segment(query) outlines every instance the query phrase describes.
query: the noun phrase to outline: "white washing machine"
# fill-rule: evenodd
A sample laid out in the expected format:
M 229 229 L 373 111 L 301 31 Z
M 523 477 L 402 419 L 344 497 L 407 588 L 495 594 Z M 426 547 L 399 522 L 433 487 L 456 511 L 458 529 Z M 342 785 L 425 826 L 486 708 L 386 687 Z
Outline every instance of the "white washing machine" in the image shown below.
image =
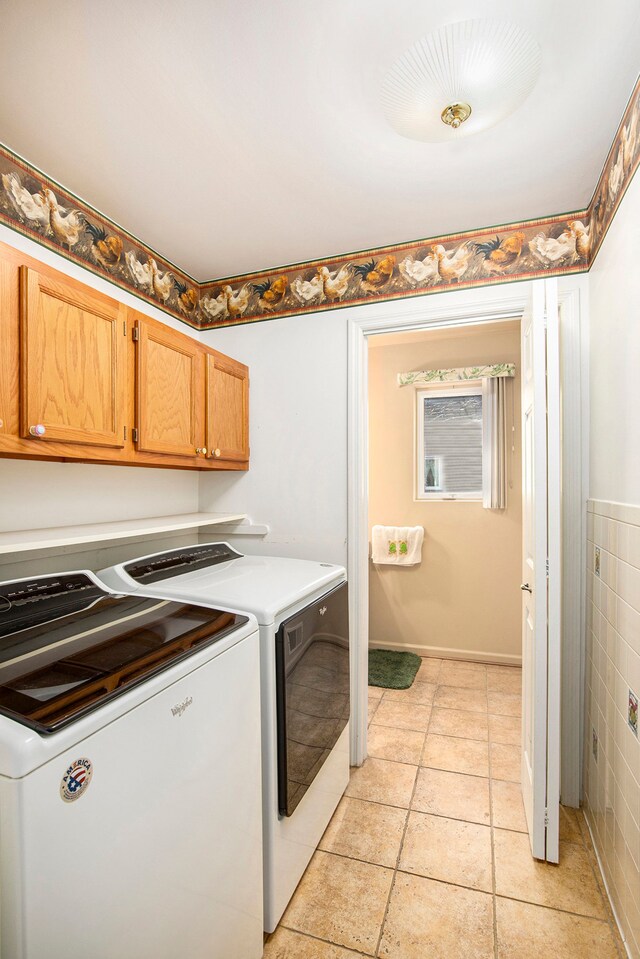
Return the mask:
M 0 583 L 0 959 L 64 959 L 80 953 L 98 959 L 231 959 L 259 959 L 263 951 L 262 895 L 258 627 L 254 618 L 219 609 L 137 596 L 114 596 L 86 570 Z
M 141 591 L 188 602 L 209 602 L 256 615 L 260 628 L 261 660 L 264 869 L 264 916 L 266 932 L 274 931 L 349 781 L 349 641 L 346 572 L 342 566 L 281 557 L 241 555 L 227 544 L 218 542 L 186 547 L 146 556 L 97 573 L 111 588 L 125 592 Z

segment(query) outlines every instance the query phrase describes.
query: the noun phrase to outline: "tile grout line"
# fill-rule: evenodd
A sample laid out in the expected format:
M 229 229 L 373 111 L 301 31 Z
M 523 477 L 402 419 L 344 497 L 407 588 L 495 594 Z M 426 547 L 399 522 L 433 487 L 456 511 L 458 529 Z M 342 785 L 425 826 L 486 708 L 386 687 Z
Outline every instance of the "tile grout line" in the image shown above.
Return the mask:
M 406 812 L 402 838 L 400 844 L 395 866 L 393 872 L 377 943 L 374 953 L 358 953 L 364 956 L 373 956 L 373 959 L 377 956 L 381 942 L 391 897 L 393 890 L 396 876 L 401 855 L 409 817 L 417 782 L 420 765 L 415 766 L 416 770 L 412 792 Z M 316 941 L 323 942 L 341 948 L 350 948 L 326 939 L 306 933 L 292 927 L 288 927 L 283 923 L 279 923 L 280 926 L 300 935 L 308 936 Z M 318 846 L 315 853 L 321 852 L 327 855 L 332 855 L 341 858 L 364 863 L 370 865 L 377 865 L 366 860 L 362 860 L 339 853 L 323 850 Z M 362 800 L 357 797 L 352 797 L 346 796 L 346 798 L 366 802 L 376 802 L 376 805 L 387 806 L 391 808 L 396 808 L 405 809 L 405 807 L 401 807 L 393 806 L 388 803 L 380 803 L 373 800 Z M 368 729 L 373 722 L 373 719 L 378 708 L 383 700 L 380 696 L 373 714 L 367 725 Z M 427 724 L 427 730 L 431 719 L 431 712 L 432 706 L 430 706 L 429 720 Z M 401 730 L 405 732 L 415 731 L 422 732 L 421 730 L 408 730 Z M 423 734 L 426 741 L 426 729 Z M 382 867 L 380 868 L 391 869 L 391 867 Z M 416 765 L 408 763 L 404 765 Z M 389 728 L 399 728 L 397 727 L 386 727 Z M 422 749 L 420 755 L 422 757 Z
M 489 824 L 475 820 L 460 818 L 459 816 L 447 815 L 435 812 L 426 812 L 414 807 L 408 807 L 378 800 L 356 796 L 348 796 L 343 797 L 356 802 L 362 802 L 394 809 L 408 810 L 424 815 L 447 819 L 457 822 L 465 822 L 475 825 L 483 826 L 490 828 Z M 408 763 L 404 765 L 415 766 L 419 773 L 421 769 L 439 772 L 446 772 L 456 776 L 467 776 L 471 774 L 453 772 L 449 770 L 442 770 L 437 767 L 419 766 L 414 763 Z M 500 827 L 493 827 L 501 832 L 507 832 L 519 835 L 527 835 L 526 831 L 508 827 Z M 497 780 L 497 782 L 503 782 L 513 785 L 520 785 L 519 783 L 505 780 Z M 471 778 L 486 780 L 489 784 L 489 778 L 475 776 Z M 582 845 L 570 840 L 562 840 L 573 845 Z M 358 858 L 348 856 L 345 858 Z M 336 853 L 336 855 L 345 855 Z
M 619 940 L 626 951 L 625 940 L 615 915 L 612 902 L 609 895 L 605 877 L 597 856 L 590 827 L 582 808 L 578 809 L 582 819 L 579 828 L 588 861 L 596 883 L 604 908 L 607 923 L 610 929 L 616 950 L 620 956 Z M 621 959 L 628 959 L 623 951 Z M 583 831 L 586 830 L 586 837 Z
M 599 893 L 599 897 L 605 906 L 604 918 L 515 897 L 507 893 L 498 897 L 496 886 L 495 849 L 494 841 L 497 830 L 522 835 L 519 830 L 509 829 L 499 830 L 494 821 L 493 804 L 493 792 L 494 782 L 491 758 L 491 737 L 487 740 L 488 762 L 488 777 L 473 776 L 478 779 L 487 778 L 489 789 L 489 823 L 491 842 L 492 884 L 492 897 L 494 949 L 494 959 L 500 959 L 497 932 L 497 897 L 513 902 L 519 902 L 556 913 L 594 921 L 607 926 L 614 939 L 616 954 L 620 955 L 620 937 L 610 910 L 608 898 L 603 890 L 602 878 L 597 867 L 593 846 L 586 839 L 589 833 L 589 828 L 582 809 L 577 812 L 579 841 L 573 845 L 582 847 L 589 860 L 590 865 Z M 392 874 L 379 934 L 374 952 L 363 951 L 351 946 L 347 947 L 328 939 L 290 927 L 283 926 L 299 935 L 343 949 L 349 949 L 357 955 L 379 957 L 391 901 L 398 875 L 422 877 L 446 886 L 456 886 L 462 889 L 475 889 L 449 880 L 441 879 L 400 868 L 411 812 L 420 812 L 413 808 L 421 769 L 435 769 L 439 767 L 424 767 L 422 764 L 433 719 L 433 704 L 412 704 L 410 705 L 431 705 L 425 731 L 416 730 L 424 736 L 418 763 L 403 763 L 415 768 L 414 781 L 408 807 L 356 797 L 346 797 L 359 802 L 370 802 L 375 804 L 403 810 L 405 814 L 402 835 L 394 866 L 383 867 Z M 318 849 L 326 854 L 370 865 L 380 865 L 367 860 L 337 852 Z M 471 820 L 458 820 L 454 817 L 431 813 L 435 817 L 471 823 Z M 402 735 L 414 731 L 400 727 L 390 727 Z M 455 775 L 473 775 L 452 770 L 441 770 Z M 385 762 L 400 762 L 397 760 L 385 760 L 381 757 L 370 757 Z M 448 737 L 452 739 L 463 739 L 466 737 Z M 436 692 L 439 685 L 436 681 Z
M 375 954 L 358 950 L 354 950 L 349 947 L 344 946 L 311 933 L 305 932 L 304 933 L 293 927 L 288 926 L 283 923 L 279 923 L 277 928 L 283 928 L 304 938 L 308 938 L 314 941 L 329 945 L 337 948 L 354 952 L 355 955 L 368 957 L 368 959 L 375 959 Z M 271 935 L 272 937 L 275 933 L 275 931 Z
M 396 867 L 380 865 L 369 860 L 347 855 L 343 853 L 326 850 L 318 850 L 326 855 L 374 866 L 385 870 L 394 871 L 394 881 L 397 874 L 426 879 L 431 882 L 479 893 L 494 897 L 493 893 L 481 888 L 467 885 L 448 879 L 443 879 L 422 873 Z M 504 893 L 499 895 L 495 892 L 495 899 L 502 899 L 531 906 L 551 912 L 588 920 L 610 926 L 610 921 L 608 917 L 602 918 L 586 912 L 579 912 L 558 906 L 551 906 L 544 903 L 522 898 Z M 352 948 L 330 940 L 317 936 L 313 937 L 343 948 Z M 312 935 L 311 933 L 303 932 L 293 927 L 286 927 L 302 935 Z M 407 808 L 406 813 L 414 811 Z M 396 861 L 399 861 L 399 854 Z M 482 825 L 472 823 L 472 825 Z
M 490 838 L 491 852 L 492 874 L 492 891 L 491 895 L 492 903 L 492 919 L 493 951 L 494 959 L 498 959 L 496 908 L 495 875 L 495 866 L 493 842 L 493 823 L 491 779 L 491 755 L 489 725 L 488 698 L 488 675 L 485 670 L 484 692 L 487 705 L 487 742 L 488 781 L 489 793 Z M 421 758 L 421 769 L 428 735 L 428 730 Z M 431 725 L 432 713 L 429 722 L 429 729 Z M 450 737 L 453 738 L 463 738 L 461 737 Z
M 605 925 L 609 926 L 608 920 L 585 912 L 580 913 L 557 906 L 551 906 L 538 902 L 533 902 L 527 899 L 518 898 L 512 895 L 503 894 L 499 895 L 496 894 L 496 899 L 498 898 L 527 905 L 553 913 L 570 916 L 581 919 L 585 919 Z
M 498 959 L 499 954 L 498 949 L 497 924 L 497 901 L 495 855 L 494 841 L 496 826 L 494 821 L 493 804 L 494 779 L 492 774 L 491 751 L 492 740 L 490 733 L 487 741 L 489 772 L 488 779 L 490 799 L 490 818 L 491 840 L 492 872 L 492 892 L 493 914 L 494 948 L 494 958 Z M 395 884 L 397 873 L 409 875 L 420 875 L 422 874 L 403 870 L 399 868 L 400 857 L 406 836 L 409 816 L 413 808 L 415 794 L 420 768 L 432 768 L 423 766 L 424 755 L 433 718 L 433 709 L 436 708 L 435 703 L 438 687 L 440 684 L 436 682 L 436 690 L 434 694 L 434 698 L 431 704 L 431 712 L 426 730 L 424 734 L 424 740 L 413 790 L 400 849 L 392 882 L 392 889 Z M 605 908 L 605 914 L 604 918 L 551 906 L 540 903 L 532 903 L 526 899 L 521 899 L 505 894 L 502 898 L 512 901 L 526 903 L 558 913 L 575 916 L 579 918 L 589 919 L 596 922 L 605 924 L 613 933 L 610 910 Z M 588 854 L 590 850 L 584 838 L 584 830 L 578 825 L 578 842 L 573 844 L 582 847 Z M 381 929 L 381 933 L 376 954 L 378 955 L 388 908 L 388 903 L 387 908 Z M 591 871 L 595 873 L 593 862 L 593 855 L 588 855 Z M 597 881 L 600 899 L 604 899 L 601 883 Z M 618 936 L 614 934 L 614 938 L 616 951 L 619 949 Z M 452 736 L 443 733 L 453 739 L 468 739 L 469 737 Z M 519 830 L 510 830 L 508 829 L 503 831 L 519 833 Z M 499 713 L 491 713 L 490 715 L 495 715 L 499 716 L 504 715 Z M 456 817 L 447 816 L 442 818 L 456 819 Z M 432 879 L 434 877 L 426 877 L 438 882 L 443 880 Z M 444 885 L 456 885 L 458 884 L 449 882 Z M 579 810 L 578 814 L 582 819 L 583 814 Z M 516 744 L 502 744 L 498 743 L 498 745 L 518 745 Z M 460 888 L 470 888 L 465 886 L 460 886 Z M 600 878 L 594 875 L 595 880 Z M 457 820 L 460 821 L 471 821 L 469 820 Z M 432 814 L 438 816 L 437 812 Z M 443 770 L 445 771 L 454 772 L 450 770 Z M 450 707 L 440 707 L 443 708 L 452 708 Z M 489 713 L 486 717 L 489 719 Z M 512 780 L 504 780 L 510 782 Z
M 433 711 L 436 707 L 435 702 L 438 690 L 444 684 L 440 683 L 441 664 L 434 685 L 433 698 L 429 704 L 415 702 L 407 700 L 407 704 L 420 705 L 429 705 L 430 711 L 421 752 L 416 770 L 413 787 L 407 810 L 404 827 L 394 870 L 386 903 L 375 953 L 378 957 L 383 937 L 391 900 L 398 873 L 409 875 L 421 875 L 403 871 L 399 868 L 410 817 L 413 807 L 420 771 L 423 767 L 423 763 L 429 732 L 433 719 Z M 487 740 L 470 740 L 474 742 L 486 742 L 488 769 L 488 777 L 475 777 L 483 779 L 488 778 L 489 794 L 490 835 L 492 867 L 492 917 L 493 949 L 494 959 L 498 959 L 497 944 L 495 874 L 495 866 L 493 842 L 493 818 L 491 796 L 491 756 L 489 726 L 488 681 L 488 674 L 485 669 L 484 678 L 484 693 L 487 709 L 478 713 L 487 717 Z M 368 725 L 384 725 L 374 723 L 376 711 L 384 700 L 384 694 L 379 700 Z M 391 698 L 385 702 L 401 702 L 403 701 Z M 451 736 L 452 739 L 465 739 L 465 737 L 459 737 Z M 482 691 L 472 688 L 468 688 L 473 691 Z M 456 817 L 438 817 L 451 819 Z M 459 888 L 470 888 L 465 886 L 459 886 Z M 468 687 L 458 687 L 463 690 Z M 385 727 L 389 728 L 403 728 L 401 727 Z M 469 820 L 455 820 L 464 822 Z M 447 885 L 456 885 L 454 882 Z
M 426 879 L 431 882 L 479 893 L 493 898 L 494 894 L 484 889 L 467 885 L 448 879 L 441 879 L 437 877 L 392 866 L 386 866 L 353 856 L 338 852 L 320 849 L 326 855 L 374 866 L 386 870 L 393 871 L 395 880 L 396 874 Z M 577 912 L 573 910 L 557 906 L 553 906 L 512 895 L 495 893 L 495 899 L 502 899 L 531 906 L 551 912 L 588 920 L 610 926 L 608 917 L 602 918 L 586 912 Z M 352 948 L 318 936 L 313 937 L 345 949 Z M 303 932 L 293 927 L 286 927 L 302 935 L 312 935 L 311 933 Z M 414 811 L 407 808 L 406 813 Z M 470 823 L 475 826 L 480 824 Z
M 391 899 L 395 884 L 396 877 L 399 870 L 399 865 L 402 853 L 410 816 L 411 807 L 417 784 L 420 766 L 417 766 L 416 770 L 412 792 L 406 812 L 404 827 L 392 876 L 379 934 L 374 953 L 374 956 L 379 956 L 379 952 L 383 936 Z
M 488 748 L 489 786 L 490 837 L 491 853 L 492 887 L 492 920 L 494 952 L 494 959 L 499 959 L 497 919 L 496 867 L 495 858 L 494 835 L 493 796 L 493 783 L 491 757 L 492 755 L 490 726 L 488 717 L 488 735 L 489 739 Z M 487 689 L 487 701 L 488 699 L 488 687 Z
M 382 697 L 373 697 L 377 702 L 376 711 L 381 702 L 391 703 L 395 703 L 399 705 L 426 706 L 432 705 L 439 709 L 462 712 L 466 712 L 481 715 L 490 715 L 500 718 L 506 718 L 517 719 L 520 717 L 512 713 L 504 712 L 500 712 L 486 708 L 481 710 L 466 708 L 459 706 L 451 706 L 435 702 L 435 693 L 433 698 L 427 702 L 394 697 L 389 699 Z M 479 693 L 483 691 L 477 688 L 463 687 L 450 687 L 443 684 L 438 685 L 448 689 L 454 689 L 461 694 L 466 693 Z M 501 690 L 490 690 L 491 693 L 517 698 L 519 694 L 511 692 L 505 692 Z
M 416 790 L 421 767 L 421 762 L 427 738 L 433 710 L 433 703 L 430 708 L 429 719 L 424 734 L 424 740 L 415 775 L 413 787 L 407 810 L 404 827 L 396 859 L 396 864 L 393 873 L 384 912 L 379 935 L 375 951 L 375 956 L 379 956 L 379 952 L 383 937 L 391 900 L 394 889 L 407 831 L 410 816 Z M 438 683 L 435 683 L 435 691 L 438 687 Z M 441 663 L 438 672 L 438 677 L 441 669 Z
M 447 738 L 458 739 L 474 742 L 493 742 L 497 745 L 518 747 L 520 743 L 504 743 L 499 740 L 481 739 L 470 736 L 463 736 L 450 733 L 435 732 L 431 734 Z M 424 730 L 400 726 L 396 726 L 377 723 L 372 720 L 368 727 L 375 726 L 386 729 L 393 729 L 405 732 L 411 732 L 424 733 Z M 494 716 L 494 718 L 512 718 L 519 719 L 519 717 L 497 717 L 493 714 L 488 714 Z M 470 715 L 479 716 L 486 715 L 478 712 Z M 402 760 L 390 760 L 389 761 L 401 762 Z M 431 717 L 430 717 L 428 725 L 430 725 Z M 371 758 L 383 758 L 373 756 Z M 432 704 L 422 704 L 427 706 Z M 441 707 L 432 707 L 436 709 Z

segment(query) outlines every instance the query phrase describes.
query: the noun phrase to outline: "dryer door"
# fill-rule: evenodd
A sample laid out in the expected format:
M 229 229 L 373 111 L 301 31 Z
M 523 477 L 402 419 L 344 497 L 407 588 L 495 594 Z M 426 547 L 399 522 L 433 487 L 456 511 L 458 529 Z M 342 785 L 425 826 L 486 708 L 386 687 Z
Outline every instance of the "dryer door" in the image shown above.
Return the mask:
M 278 791 L 280 816 L 291 816 L 329 755 L 349 720 L 349 637 L 347 584 L 343 583 L 282 623 L 276 636 L 276 677 L 278 745 Z

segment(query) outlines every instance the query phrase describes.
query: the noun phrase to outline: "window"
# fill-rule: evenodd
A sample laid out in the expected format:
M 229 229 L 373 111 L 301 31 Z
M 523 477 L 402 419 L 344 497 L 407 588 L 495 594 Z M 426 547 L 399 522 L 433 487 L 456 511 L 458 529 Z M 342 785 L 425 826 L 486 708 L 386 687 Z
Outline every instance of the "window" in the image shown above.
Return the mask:
M 467 385 L 463 388 L 454 387 L 447 390 L 422 390 L 417 392 L 417 498 L 425 500 L 432 499 L 482 499 L 483 477 L 482 448 L 483 444 L 482 421 L 482 392 L 480 386 L 471 387 Z

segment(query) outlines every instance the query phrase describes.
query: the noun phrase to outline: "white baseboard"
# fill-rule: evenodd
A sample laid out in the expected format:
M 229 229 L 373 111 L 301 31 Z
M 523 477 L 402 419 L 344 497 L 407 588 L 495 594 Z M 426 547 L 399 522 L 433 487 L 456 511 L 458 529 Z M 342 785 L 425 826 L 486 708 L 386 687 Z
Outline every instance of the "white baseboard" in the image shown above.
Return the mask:
M 522 656 L 492 652 L 476 652 L 464 649 L 460 649 L 413 644 L 387 643 L 370 642 L 370 648 L 391 649 L 389 650 L 412 652 L 422 657 L 428 657 L 477 662 L 497 665 L 522 666 Z

